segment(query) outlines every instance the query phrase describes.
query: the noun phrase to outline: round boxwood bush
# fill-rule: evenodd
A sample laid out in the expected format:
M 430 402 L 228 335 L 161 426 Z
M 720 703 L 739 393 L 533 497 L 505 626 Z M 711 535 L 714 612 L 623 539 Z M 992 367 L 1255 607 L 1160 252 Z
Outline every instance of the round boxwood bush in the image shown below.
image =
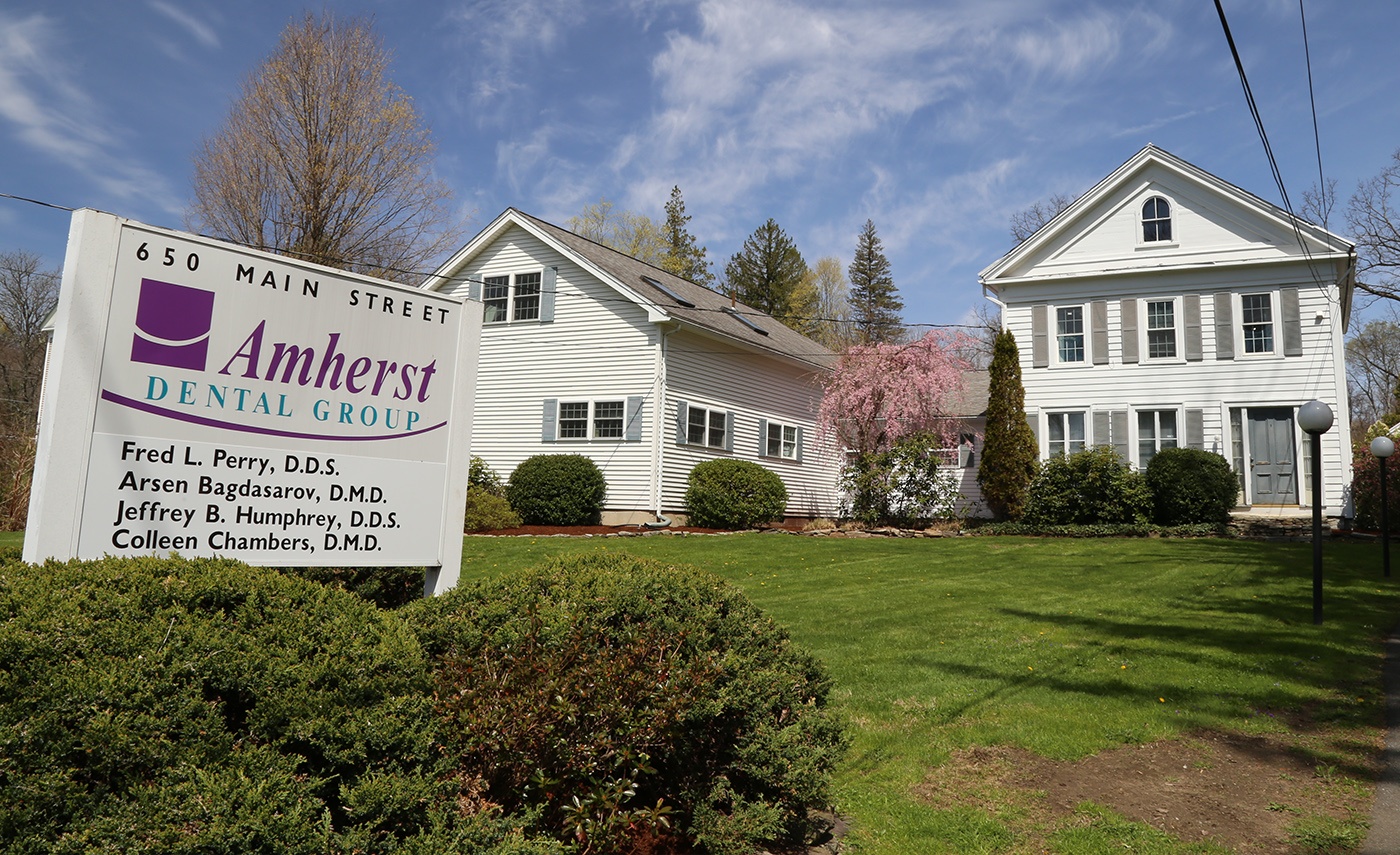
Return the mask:
M 786 488 L 778 475 L 754 462 L 728 459 L 717 459 L 700 463 L 690 471 L 685 499 L 690 524 L 697 527 L 727 529 L 748 529 L 783 518 L 788 498 Z
M 1182 448 L 1168 448 L 1155 454 L 1146 468 L 1145 477 L 1153 498 L 1154 518 L 1158 524 L 1167 526 L 1227 522 L 1231 509 L 1237 505 L 1239 482 L 1229 463 L 1219 454 L 1198 449 Z
M 828 806 L 828 777 L 845 744 L 844 728 L 828 705 L 829 681 L 819 663 L 791 643 L 785 631 L 722 579 L 691 568 L 601 553 L 563 558 L 538 569 L 462 588 L 410 607 L 425 650 L 439 662 L 437 692 L 445 743 L 464 778 L 476 781 L 481 797 L 519 815 L 535 810 L 539 829 L 595 852 L 694 851 L 720 855 L 752 855 L 764 843 L 799 844 L 816 826 L 810 809 Z
M 1021 522 L 1034 526 L 1148 523 L 1152 506 L 1150 493 L 1142 474 L 1131 470 L 1110 446 L 1099 446 L 1064 456 L 1051 458 L 1041 464 L 1028 492 L 1026 505 Z
M 341 590 L 227 560 L 114 559 L 33 565 L 11 560 L 0 565 L 0 837 L 14 853 L 107 852 L 321 853 L 329 851 L 458 851 L 473 840 L 482 851 L 503 851 L 495 845 L 533 845 L 496 825 L 500 818 L 481 813 L 476 822 L 458 811 L 459 789 L 438 749 L 427 662 L 413 633 L 395 615 Z
M 464 530 L 470 532 L 488 531 L 515 528 L 522 524 L 522 519 L 512 508 L 506 498 L 492 493 L 484 488 L 472 485 L 467 490 L 464 518 Z
M 595 524 L 599 521 L 606 492 L 606 483 L 602 473 L 591 459 L 577 454 L 548 454 L 530 457 L 521 463 L 510 476 L 506 492 L 510 505 L 520 516 L 524 524 L 565 526 Z

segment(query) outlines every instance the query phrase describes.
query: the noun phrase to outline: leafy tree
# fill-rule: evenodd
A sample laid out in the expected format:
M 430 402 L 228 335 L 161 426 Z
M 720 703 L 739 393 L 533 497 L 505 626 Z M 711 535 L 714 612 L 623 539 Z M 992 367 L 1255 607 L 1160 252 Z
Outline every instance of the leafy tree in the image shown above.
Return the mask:
M 191 227 L 225 239 L 337 267 L 403 281 L 417 280 L 435 257 L 459 244 L 461 231 L 448 206 L 450 191 L 432 172 L 433 143 L 409 97 L 387 78 L 390 56 L 365 19 L 341 20 L 326 12 L 319 17 L 308 14 L 286 26 L 275 51 L 242 85 L 240 95 L 220 130 L 203 141 L 194 158 L 194 201 L 186 216 Z
M 867 220 L 858 238 L 854 257 L 848 271 L 850 279 L 850 304 L 859 340 L 863 343 L 894 343 L 904 338 L 901 314 L 904 306 L 891 275 L 889 262 L 883 252 L 882 245 L 871 220 Z
M 663 267 L 669 249 L 662 228 L 648 216 L 625 209 L 616 209 L 613 202 L 601 197 L 598 203 L 586 205 L 578 215 L 570 218 L 565 226 L 572 232 L 600 244 L 616 250 L 652 266 Z
M 1393 319 L 1370 321 L 1346 343 L 1346 365 L 1353 429 L 1363 429 L 1387 414 L 1400 410 L 1400 399 L 1397 395 L 1397 384 L 1400 380 L 1400 322 Z
M 1360 184 L 1349 201 L 1346 217 L 1352 235 L 1356 242 L 1358 261 L 1357 288 L 1378 297 L 1400 301 L 1400 218 L 1397 214 L 1400 198 L 1395 198 L 1400 186 L 1400 149 L 1392 156 L 1392 162 L 1376 176 Z
M 820 436 L 851 452 L 862 454 L 887 450 L 905 438 L 928 433 L 943 439 L 946 448 L 956 444 L 960 425 L 949 417 L 952 402 L 961 391 L 965 364 L 955 355 L 962 335 L 954 333 L 930 332 L 921 339 L 904 345 L 879 343 L 852 346 L 840 355 L 826 381 L 818 416 Z
M 793 241 L 771 217 L 746 239 L 739 252 L 732 257 L 725 267 L 725 275 L 728 286 L 739 300 L 784 322 L 795 318 L 794 295 L 807 272 L 807 266 Z
M 1057 193 L 1044 200 L 1037 201 L 1028 208 L 1013 214 L 1010 221 L 1010 231 L 1015 245 L 1019 244 L 1068 207 L 1075 201 L 1075 197 Z
M 839 259 L 829 256 L 820 259 L 812 266 L 798 287 L 794 301 L 798 310 L 794 325 L 804 334 L 834 351 L 842 351 L 857 341 L 850 302 L 848 281 Z
M 700 285 L 711 285 L 715 277 L 711 271 L 706 247 L 699 245 L 697 240 L 689 231 L 687 225 L 692 217 L 687 214 L 679 186 L 673 186 L 669 202 L 665 206 L 666 220 L 662 228 L 662 239 L 667 247 L 659 265 L 661 269 Z
M 984 500 L 997 520 L 1018 520 L 1024 509 L 1028 490 L 1036 471 L 1037 444 L 1026 417 L 1018 349 L 1013 334 L 1007 329 L 996 336 L 990 370 L 984 449 L 977 476 Z

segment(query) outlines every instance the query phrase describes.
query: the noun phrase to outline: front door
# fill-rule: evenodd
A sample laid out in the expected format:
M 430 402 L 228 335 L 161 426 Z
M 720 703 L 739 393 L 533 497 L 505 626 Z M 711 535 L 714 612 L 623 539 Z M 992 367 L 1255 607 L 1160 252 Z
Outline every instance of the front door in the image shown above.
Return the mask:
M 1248 413 L 1249 447 L 1252 484 L 1252 503 L 1258 505 L 1297 505 L 1293 417 L 1291 408 L 1249 408 Z

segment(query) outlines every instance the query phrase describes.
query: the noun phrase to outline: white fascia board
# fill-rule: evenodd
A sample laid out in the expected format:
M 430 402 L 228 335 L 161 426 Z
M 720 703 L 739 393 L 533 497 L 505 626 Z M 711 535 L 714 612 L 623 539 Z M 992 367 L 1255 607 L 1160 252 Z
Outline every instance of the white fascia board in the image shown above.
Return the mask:
M 1301 255 L 1266 259 L 1246 259 L 1198 264 L 1148 266 L 1126 264 L 1122 268 L 1100 269 L 1089 272 L 1079 271 L 1029 277 L 999 279 L 994 283 L 983 283 L 985 287 L 1000 296 L 1004 286 L 1030 285 L 1075 280 L 1094 280 L 1107 277 L 1118 277 L 1132 275 L 1185 272 L 1292 264 L 1309 265 L 1309 259 Z M 1335 252 L 1327 254 L 1311 256 L 1311 264 L 1326 264 L 1335 273 L 1334 263 L 1340 261 L 1350 262 L 1351 254 Z M 1334 278 L 1328 284 L 1341 286 L 1341 280 Z M 1344 268 L 1342 277 L 1347 276 Z

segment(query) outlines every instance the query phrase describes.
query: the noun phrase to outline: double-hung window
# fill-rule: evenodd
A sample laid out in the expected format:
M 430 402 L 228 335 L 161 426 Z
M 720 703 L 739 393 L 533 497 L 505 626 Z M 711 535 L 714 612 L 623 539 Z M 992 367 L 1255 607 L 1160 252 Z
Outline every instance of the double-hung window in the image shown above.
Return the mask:
M 1138 464 L 1140 468 L 1145 468 L 1155 454 L 1162 449 L 1178 447 L 1177 414 L 1176 410 L 1141 410 L 1137 412 L 1138 424 Z
M 795 426 L 782 424 L 770 421 L 766 423 L 765 456 L 796 460 L 799 455 L 799 429 Z
M 614 401 L 576 402 L 561 401 L 558 405 L 558 439 L 624 439 L 625 402 L 621 400 Z
M 1274 331 L 1271 293 L 1245 294 L 1241 295 L 1241 319 L 1243 338 L 1243 349 L 1245 354 L 1265 354 L 1274 352 Z
M 1056 309 L 1056 343 L 1059 363 L 1084 363 L 1086 357 L 1084 323 L 1084 309 L 1081 305 L 1072 307 L 1061 307 Z
M 1052 412 L 1047 414 L 1047 449 L 1049 458 L 1065 456 L 1084 450 L 1086 446 L 1086 430 L 1085 413 L 1081 411 L 1075 412 Z
M 1174 359 L 1177 355 L 1177 325 L 1174 300 L 1146 301 L 1146 318 L 1147 354 L 1149 359 Z
M 486 276 L 482 281 L 483 323 L 490 324 L 539 320 L 541 303 L 541 272 Z
M 687 412 L 687 443 L 694 445 L 700 445 L 715 448 L 724 448 L 726 444 L 727 417 L 726 412 L 690 405 Z

